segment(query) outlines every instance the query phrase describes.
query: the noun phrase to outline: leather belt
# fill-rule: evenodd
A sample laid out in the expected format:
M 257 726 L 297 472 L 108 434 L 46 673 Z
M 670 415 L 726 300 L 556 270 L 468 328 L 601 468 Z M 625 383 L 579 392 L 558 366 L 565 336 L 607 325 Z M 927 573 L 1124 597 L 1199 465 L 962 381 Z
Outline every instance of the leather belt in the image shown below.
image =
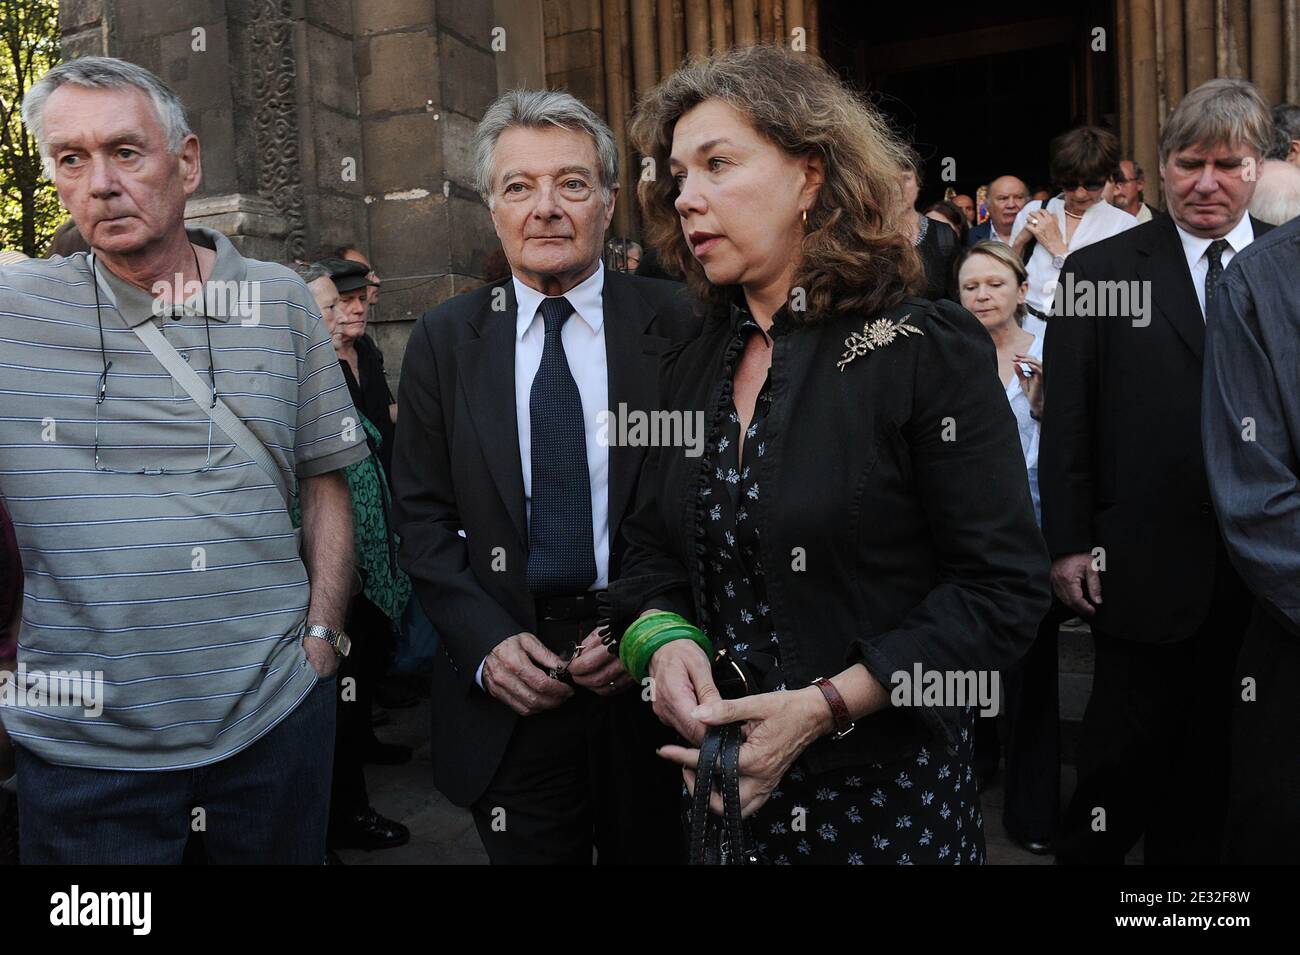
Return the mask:
M 569 595 L 560 595 L 537 598 L 535 603 L 538 622 L 567 622 L 596 619 L 601 616 L 607 591 L 601 590 Z

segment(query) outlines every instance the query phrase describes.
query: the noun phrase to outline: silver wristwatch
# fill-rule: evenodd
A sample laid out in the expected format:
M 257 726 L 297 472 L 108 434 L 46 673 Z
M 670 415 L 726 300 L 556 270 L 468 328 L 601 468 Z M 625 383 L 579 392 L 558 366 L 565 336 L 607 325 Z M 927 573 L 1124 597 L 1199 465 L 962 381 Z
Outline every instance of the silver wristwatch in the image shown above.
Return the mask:
M 1052 257 L 1051 263 L 1053 268 L 1059 270 L 1063 268 L 1066 256 L 1064 255 L 1056 255 Z
M 331 645 L 339 656 L 344 657 L 349 655 L 352 644 L 350 637 L 344 632 L 332 629 L 320 624 L 307 626 L 304 636 L 316 637 Z

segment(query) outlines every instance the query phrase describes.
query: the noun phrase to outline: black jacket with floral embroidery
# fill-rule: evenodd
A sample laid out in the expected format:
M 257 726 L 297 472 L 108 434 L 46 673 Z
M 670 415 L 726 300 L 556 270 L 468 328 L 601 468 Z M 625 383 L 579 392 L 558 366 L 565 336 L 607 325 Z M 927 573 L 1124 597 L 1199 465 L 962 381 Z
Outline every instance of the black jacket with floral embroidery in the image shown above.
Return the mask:
M 909 299 L 878 316 L 843 316 L 814 324 L 793 324 L 783 308 L 774 321 L 770 386 L 772 397 L 758 479 L 763 489 L 761 553 L 787 687 L 796 688 L 860 662 L 889 690 L 896 672 L 912 674 L 916 662 L 927 672 L 1001 670 L 1026 651 L 1049 604 L 1048 559 L 1035 520 L 1015 422 L 1000 384 L 992 341 L 974 316 L 952 302 Z M 702 593 L 697 500 L 705 459 L 671 447 L 652 449 L 639 481 L 636 511 L 624 525 L 628 546 L 620 579 L 612 585 L 613 623 L 620 633 L 644 608 L 670 609 L 696 621 Z M 952 749 L 961 718 L 959 707 L 890 707 L 862 719 L 854 732 L 838 740 L 820 739 L 803 756 L 813 772 L 894 759 L 927 744 Z M 661 409 L 703 415 L 709 436 L 721 403 L 723 361 L 736 340 L 735 316 L 713 318 L 698 339 L 666 352 L 661 372 Z

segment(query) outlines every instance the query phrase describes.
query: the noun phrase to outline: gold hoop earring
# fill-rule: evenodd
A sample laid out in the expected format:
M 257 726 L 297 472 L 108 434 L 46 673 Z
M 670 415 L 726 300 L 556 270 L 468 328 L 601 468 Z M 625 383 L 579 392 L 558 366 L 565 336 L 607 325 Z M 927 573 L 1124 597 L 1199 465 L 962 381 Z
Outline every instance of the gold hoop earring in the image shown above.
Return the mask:
M 802 212 L 802 223 L 806 230 L 808 220 L 808 213 L 805 208 Z

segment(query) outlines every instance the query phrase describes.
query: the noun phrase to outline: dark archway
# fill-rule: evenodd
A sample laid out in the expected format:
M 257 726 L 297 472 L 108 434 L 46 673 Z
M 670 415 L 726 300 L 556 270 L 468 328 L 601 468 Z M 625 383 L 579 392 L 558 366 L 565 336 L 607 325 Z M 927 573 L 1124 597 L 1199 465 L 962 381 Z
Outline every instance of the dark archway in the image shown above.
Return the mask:
M 941 198 L 948 185 L 973 196 L 977 187 L 1004 173 L 1018 175 L 1032 187 L 1047 182 L 1048 145 L 1052 137 L 1076 124 L 1092 123 L 1114 127 L 1116 47 L 1110 2 L 1088 0 L 1063 14 L 1048 5 L 1020 0 L 983 5 L 821 3 L 822 54 L 834 69 L 873 99 L 916 144 L 926 167 L 921 203 Z M 1105 30 L 1106 52 L 1093 52 L 1094 29 Z M 955 173 L 955 182 L 943 179 L 945 168 Z

